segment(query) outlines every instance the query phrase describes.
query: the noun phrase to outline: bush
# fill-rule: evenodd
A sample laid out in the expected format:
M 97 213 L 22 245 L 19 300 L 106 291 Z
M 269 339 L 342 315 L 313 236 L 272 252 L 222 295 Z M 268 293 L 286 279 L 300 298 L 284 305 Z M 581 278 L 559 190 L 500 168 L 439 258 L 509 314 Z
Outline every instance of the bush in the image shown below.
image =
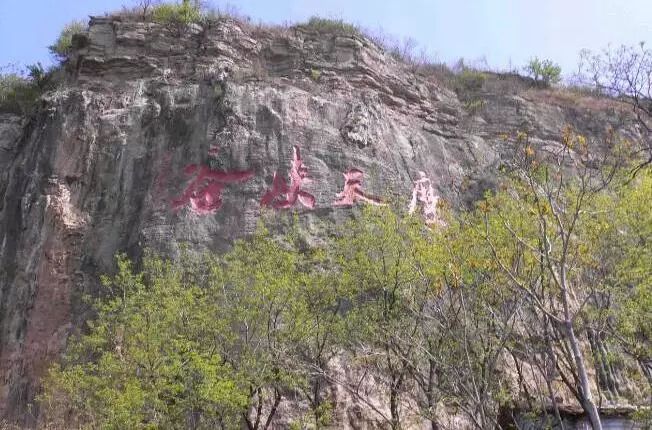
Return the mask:
M 317 82 L 320 80 L 321 76 L 321 71 L 317 69 L 313 68 L 311 68 L 311 79 L 316 82 Z
M 177 3 L 169 3 L 156 6 L 153 10 L 153 20 L 158 23 L 163 24 L 167 24 L 175 26 L 179 28 L 184 27 L 190 24 L 200 22 L 202 18 L 200 7 L 196 3 L 192 3 L 188 0 L 184 0 L 181 4 Z
M 548 87 L 549 85 L 558 83 L 561 78 L 561 67 L 550 60 L 541 60 L 536 57 L 531 59 L 525 69 L 526 73 L 535 80 L 535 83 Z
M 251 17 L 242 12 L 237 6 L 229 3 L 219 7 L 212 6 L 210 4 L 202 8 L 203 15 L 202 18 L 205 23 L 217 22 L 223 19 L 232 19 L 241 24 L 251 24 Z
M 54 367 L 46 379 L 42 405 L 48 420 L 62 427 L 152 429 L 157 428 L 220 428 L 235 428 L 247 400 L 239 376 L 228 362 L 223 361 L 211 342 L 213 322 L 208 291 L 189 279 L 201 273 L 190 273 L 178 265 L 156 258 L 146 259 L 144 273 L 134 272 L 129 261 L 121 257 L 118 261 L 120 272 L 115 278 L 104 278 L 103 283 L 112 296 L 96 303 L 97 318 L 89 324 L 88 333 L 72 340 L 62 364 Z
M 0 71 L 0 113 L 12 113 L 20 115 L 28 115 L 43 92 L 52 88 L 55 84 L 55 77 L 56 69 L 45 70 L 40 63 L 28 65 L 23 71 L 12 67 L 4 68 L 4 72 Z
M 31 80 L 23 77 L 15 73 L 0 75 L 0 113 L 12 113 L 20 115 L 24 115 L 28 113 L 40 95 L 39 87 Z
M 450 87 L 457 77 L 447 64 L 433 61 L 429 61 L 417 66 L 416 73 L 424 77 L 429 80 L 433 79 L 437 82 L 447 87 Z
M 360 29 L 354 25 L 346 22 L 341 19 L 324 18 L 315 16 L 312 16 L 304 26 L 317 31 L 340 33 L 350 35 L 361 35 Z
M 482 89 L 486 80 L 486 75 L 482 72 L 472 69 L 465 68 L 455 77 L 455 91 L 460 95 L 476 92 Z
M 481 99 L 472 99 L 464 104 L 464 106 L 467 112 L 473 115 L 477 114 L 483 110 L 486 105 L 486 101 Z
M 34 85 L 40 89 L 45 89 L 50 82 L 51 75 L 51 71 L 46 71 L 43 67 L 39 61 L 38 63 L 26 66 L 28 76 L 32 83 Z
M 86 24 L 81 21 L 73 21 L 65 26 L 62 30 L 59 36 L 53 45 L 50 45 L 48 48 L 51 54 L 56 57 L 60 61 L 65 61 L 70 53 L 72 46 L 72 37 L 76 34 L 84 32 L 86 29 Z

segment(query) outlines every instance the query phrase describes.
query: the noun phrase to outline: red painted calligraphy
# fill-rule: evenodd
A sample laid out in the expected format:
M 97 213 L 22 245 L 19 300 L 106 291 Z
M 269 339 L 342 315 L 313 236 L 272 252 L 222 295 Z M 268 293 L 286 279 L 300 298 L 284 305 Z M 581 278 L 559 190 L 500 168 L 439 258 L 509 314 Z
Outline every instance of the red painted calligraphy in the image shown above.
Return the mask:
M 364 174 L 360 169 L 352 168 L 343 174 L 345 179 L 344 190 L 336 195 L 337 199 L 333 203 L 334 206 L 345 206 L 352 205 L 358 201 L 363 201 L 375 205 L 383 205 L 380 199 L 376 197 L 366 195 L 363 191 L 362 181 Z
M 261 206 L 265 207 L 270 206 L 276 209 L 283 209 L 293 207 L 298 200 L 304 206 L 311 209 L 315 207 L 315 197 L 301 188 L 312 180 L 308 176 L 308 170 L 302 161 L 299 148 L 294 145 L 293 158 L 289 175 L 290 181 L 289 187 L 284 178 L 276 173 L 274 175 L 271 190 L 267 191 L 261 200 Z
M 195 175 L 195 178 L 189 183 L 181 197 L 172 201 L 172 206 L 175 211 L 189 204 L 192 211 L 200 215 L 206 215 L 215 213 L 222 205 L 222 192 L 225 186 L 230 183 L 235 183 L 244 182 L 250 179 L 255 175 L 250 171 L 238 171 L 224 172 L 212 170 L 207 166 L 191 164 L 186 167 L 183 171 L 188 175 Z
M 415 180 L 412 195 L 412 199 L 409 208 L 409 214 L 413 214 L 419 204 L 422 209 L 422 214 L 425 220 L 426 224 L 442 224 L 442 223 L 437 214 L 437 205 L 439 200 L 439 196 L 435 195 L 430 179 L 426 176 L 425 172 L 421 171 L 419 173 L 419 179 Z

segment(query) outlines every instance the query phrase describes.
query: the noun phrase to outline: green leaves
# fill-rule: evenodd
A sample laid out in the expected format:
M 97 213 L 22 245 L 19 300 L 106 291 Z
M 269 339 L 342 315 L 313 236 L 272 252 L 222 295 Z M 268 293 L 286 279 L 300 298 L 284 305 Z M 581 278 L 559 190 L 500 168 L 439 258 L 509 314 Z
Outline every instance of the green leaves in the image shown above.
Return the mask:
M 529 62 L 525 68 L 526 73 L 532 77 L 536 82 L 547 86 L 558 83 L 561 78 L 561 67 L 547 59 L 542 60 L 534 56 Z
M 117 428 L 186 427 L 190 412 L 200 413 L 203 425 L 234 418 L 245 405 L 244 391 L 233 369 L 224 362 L 204 329 L 209 322 L 210 312 L 206 305 L 207 290 L 184 281 L 184 268 L 151 256 L 146 259 L 144 272 L 134 273 L 130 262 L 122 256 L 117 258 L 119 270 L 114 278 L 105 278 L 104 282 L 112 295 L 96 303 L 97 318 L 89 324 L 88 333 L 73 341 L 61 366 L 53 368 L 47 381 L 43 401 L 51 406 L 50 413 L 69 411 L 84 425 Z
M 48 48 L 51 54 L 59 61 L 64 62 L 70 54 L 72 49 L 72 39 L 74 35 L 85 32 L 87 27 L 86 23 L 79 21 L 74 21 L 65 25 L 54 44 L 50 45 Z
M 155 6 L 152 13 L 153 15 L 153 20 L 158 23 L 179 26 L 185 26 L 194 23 L 200 22 L 202 18 L 202 14 L 198 5 L 189 1 L 183 1 L 181 4 L 177 3 L 164 3 Z
M 517 366 L 532 366 L 555 390 L 561 382 L 550 376 L 573 369 L 566 334 L 555 321 L 564 321 L 564 293 L 573 297 L 567 302 L 573 327 L 581 337 L 590 331 L 611 344 L 618 343 L 637 359 L 650 358 L 651 266 L 652 219 L 647 205 L 652 197 L 652 177 L 647 171 L 623 187 L 614 185 L 588 192 L 575 180 L 561 181 L 540 165 L 530 176 L 507 176 L 501 191 L 488 194 L 475 210 L 451 217 L 444 228 L 429 229 L 416 217 L 405 217 L 386 207 L 366 207 L 358 218 L 339 226 L 337 236 L 320 248 L 306 246 L 296 225 L 286 237 L 273 236 L 263 228 L 222 256 L 184 253 L 177 262 L 146 254 L 139 272 L 125 256 L 117 256 L 117 274 L 103 278 L 104 296 L 94 303 L 95 315 L 82 335 L 71 338 L 64 360 L 50 371 L 42 401 L 50 420 L 91 428 L 239 428 L 245 420 L 251 428 L 263 428 L 274 421 L 281 402 L 303 400 L 310 408 L 294 424 L 317 428 L 328 425 L 336 399 L 330 398 L 329 385 L 338 384 L 367 404 L 385 404 L 375 412 L 391 426 L 398 429 L 411 412 L 436 423 L 437 404 L 452 401 L 479 427 L 493 426 L 499 406 L 515 402 L 514 384 L 530 392 L 549 389 L 515 380 L 504 368 L 507 355 Z M 365 380 L 347 381 L 333 363 L 339 356 Z M 358 390 L 367 383 L 375 392 Z M 623 360 L 609 358 L 612 368 Z M 545 390 L 533 397 L 550 398 Z M 570 385 L 573 375 L 563 374 Z M 560 281 L 562 267 L 567 283 Z

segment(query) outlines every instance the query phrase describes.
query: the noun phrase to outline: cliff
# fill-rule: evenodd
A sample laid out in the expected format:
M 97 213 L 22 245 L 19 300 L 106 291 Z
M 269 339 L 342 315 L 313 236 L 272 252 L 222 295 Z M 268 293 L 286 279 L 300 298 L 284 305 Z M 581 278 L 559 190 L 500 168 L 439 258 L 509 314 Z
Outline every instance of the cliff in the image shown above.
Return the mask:
M 339 221 L 351 215 L 351 209 L 332 205 L 344 186 L 344 173 L 353 168 L 362 172 L 364 193 L 408 199 L 420 170 L 432 180 L 436 193 L 454 206 L 468 205 L 494 184 L 501 159 L 517 132 L 528 132 L 532 143 L 542 148 L 559 146 L 563 128 L 569 125 L 598 143 L 613 130 L 625 140 L 642 138 L 629 114 L 612 101 L 560 91 L 535 89 L 526 80 L 513 76 L 490 75 L 469 104 L 435 75 L 401 62 L 359 34 L 302 27 L 266 28 L 225 18 L 183 30 L 113 17 L 92 17 L 87 34 L 75 36 L 75 50 L 66 67 L 66 82 L 57 90 L 44 95 L 33 118 L 0 115 L 0 370 L 0 415 L 12 418 L 24 417 L 38 390 L 38 379 L 65 344 L 67 335 L 80 327 L 89 312 L 80 298 L 99 292 L 99 275 L 114 270 L 114 255 L 120 251 L 137 258 L 146 247 L 174 257 L 185 242 L 195 250 L 226 250 L 234 239 L 252 233 L 262 212 L 261 197 L 274 187 L 273 176 L 286 177 L 293 167 L 293 147 L 299 148 L 303 171 L 313 180 L 300 182 L 305 198 L 276 207 L 278 212 L 296 212 L 307 236 L 316 237 L 322 232 L 325 220 Z M 199 182 L 207 178 L 212 187 L 196 199 Z

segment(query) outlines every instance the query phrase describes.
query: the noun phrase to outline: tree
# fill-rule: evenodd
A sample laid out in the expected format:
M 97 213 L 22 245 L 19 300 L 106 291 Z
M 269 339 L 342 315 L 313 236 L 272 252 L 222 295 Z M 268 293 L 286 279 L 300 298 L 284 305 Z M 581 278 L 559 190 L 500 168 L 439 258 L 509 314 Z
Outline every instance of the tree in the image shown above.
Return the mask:
M 63 361 L 51 370 L 42 400 L 47 420 L 92 427 L 129 428 L 171 427 L 178 428 L 238 428 L 243 425 L 251 430 L 270 429 L 282 401 L 289 394 L 303 393 L 309 402 L 316 429 L 329 420 L 329 403 L 324 394 L 329 362 L 338 350 L 337 343 L 344 330 L 341 309 L 345 296 L 337 289 L 340 285 L 324 267 L 324 256 L 319 251 L 297 250 L 289 238 L 274 239 L 262 227 L 252 238 L 234 243 L 233 249 L 222 257 L 187 255 L 175 262 L 148 255 L 143 261 L 143 272 L 134 272 L 131 263 L 123 257 L 118 258 L 118 274 L 104 279 L 107 295 L 95 301 L 96 318 L 88 322 L 88 333 L 73 338 Z
M 525 67 L 526 73 L 534 79 L 536 84 L 540 84 L 546 87 L 559 82 L 561 78 L 561 70 L 560 66 L 547 59 L 541 60 L 537 57 L 533 57 Z
M 642 145 L 636 153 L 644 158 L 633 170 L 634 174 L 644 167 L 652 164 L 652 93 L 652 51 L 642 42 L 636 47 L 623 45 L 614 49 L 607 48 L 598 54 L 584 49 L 580 54 L 579 70 L 576 77 L 579 84 L 590 85 L 600 92 L 617 98 L 631 107 L 637 122 L 642 127 L 644 132 Z
M 352 343 L 349 347 L 356 353 L 368 372 L 376 377 L 388 394 L 387 403 L 390 415 L 386 416 L 381 410 L 375 409 L 393 429 L 401 429 L 401 400 L 408 387 L 411 363 L 416 343 L 412 340 L 418 335 L 421 313 L 411 311 L 421 307 L 423 303 L 414 301 L 422 296 L 425 289 L 434 288 L 429 278 L 422 270 L 425 233 L 420 223 L 411 218 L 402 218 L 388 208 L 366 208 L 362 217 L 348 223 L 335 248 L 337 262 L 341 270 L 342 281 L 353 296 L 351 307 L 347 316 L 349 323 Z M 350 391 L 359 396 L 357 391 L 349 387 Z
M 139 11 L 142 19 L 147 19 L 151 13 L 152 9 L 155 7 L 159 0 L 137 0 L 135 8 Z
M 602 157 L 591 152 L 586 139 L 566 129 L 563 134 L 562 143 L 556 152 L 546 155 L 537 152 L 524 134 L 519 137 L 513 154 L 511 179 L 505 187 L 508 191 L 498 193 L 482 202 L 479 209 L 482 222 L 476 232 L 492 253 L 488 263 L 505 276 L 504 281 L 516 294 L 522 294 L 528 318 L 523 327 L 537 327 L 534 334 L 540 338 L 541 332 L 547 348 L 546 353 L 566 386 L 575 396 L 586 413 L 594 429 L 602 428 L 589 376 L 588 365 L 584 344 L 590 339 L 584 338 L 601 320 L 588 311 L 592 303 L 599 304 L 599 300 L 605 292 L 604 272 L 594 269 L 594 256 L 598 249 L 591 231 L 593 225 L 590 214 L 601 211 L 601 197 L 613 178 L 614 170 L 597 161 Z
M 202 274 L 194 264 L 187 267 L 153 257 L 145 258 L 143 273 L 134 272 L 131 263 L 123 257 L 118 257 L 118 275 L 102 279 L 108 296 L 95 302 L 96 318 L 88 323 L 88 332 L 73 340 L 61 364 L 51 369 L 41 401 L 46 422 L 88 428 L 151 428 L 155 427 L 190 428 L 234 428 L 239 421 L 239 413 L 245 407 L 247 398 L 242 381 L 236 370 L 219 355 L 206 328 L 211 326 L 211 311 L 207 306 L 207 291 L 198 285 L 197 280 Z
M 300 359 L 296 342 L 306 339 L 302 333 L 306 328 L 307 310 L 310 304 L 306 302 L 305 285 L 308 276 L 304 271 L 304 257 L 287 243 L 283 244 L 273 239 L 266 230 L 262 229 L 248 241 L 238 241 L 231 252 L 227 253 L 215 268 L 210 282 L 211 302 L 214 309 L 216 348 L 222 356 L 243 378 L 248 390 L 247 407 L 243 414 L 243 420 L 250 430 L 265 429 L 269 428 L 285 395 L 294 391 L 300 391 L 306 384 L 307 373 Z
M 175 262 L 148 255 L 138 273 L 124 257 L 118 258 L 118 274 L 102 279 L 106 289 L 94 303 L 95 315 L 81 335 L 71 337 L 64 360 L 50 371 L 41 404 L 47 420 L 66 426 L 120 428 L 230 428 L 267 429 L 278 425 L 283 402 L 303 402 L 302 425 L 317 429 L 332 424 L 330 388 L 335 383 L 365 404 L 393 429 L 408 427 L 416 419 L 428 419 L 433 430 L 443 427 L 442 405 L 454 406 L 477 430 L 509 428 L 509 411 L 524 409 L 554 417 L 563 428 L 556 397 L 562 389 L 573 394 L 596 430 L 602 427 L 598 411 L 604 388 L 612 389 L 626 354 L 638 363 L 652 391 L 650 321 L 652 216 L 647 206 L 652 196 L 652 176 L 647 169 L 632 180 L 608 159 L 591 152 L 587 140 L 566 128 L 556 153 L 536 151 L 525 134 L 519 134 L 500 189 L 486 195 L 474 210 L 449 216 L 445 227 L 430 228 L 387 207 L 370 207 L 342 226 L 338 236 L 321 247 L 307 246 L 296 227 L 286 236 L 273 235 L 262 228 L 223 255 L 183 256 Z M 349 360 L 345 366 L 353 378 L 344 381 L 332 362 L 339 356 Z M 589 378 L 594 365 L 595 381 Z
M 299 387 L 310 406 L 312 422 L 315 429 L 319 429 L 331 423 L 333 403 L 327 396 L 327 389 L 333 377 L 330 365 L 333 359 L 342 353 L 344 343 L 348 336 L 345 309 L 351 297 L 344 284 L 338 281 L 338 270 L 333 270 L 334 265 L 327 253 L 320 249 L 306 250 L 310 254 L 305 262 L 303 282 L 293 309 L 296 322 L 288 340 L 291 350 L 290 355 L 296 360 L 297 370 L 303 377 L 305 383 Z
M 607 328 L 628 354 L 636 360 L 647 380 L 652 394 L 652 326 L 649 321 L 652 307 L 652 249 L 649 244 L 652 239 L 652 213 L 649 209 L 649 203 L 652 199 L 652 171 L 645 169 L 635 179 L 604 198 L 604 206 L 612 209 L 599 212 L 596 216 L 592 227 L 600 252 L 595 256 L 602 270 L 609 273 L 605 281 L 610 287 L 611 294 L 609 300 L 616 303 L 607 315 Z
M 492 263 L 491 249 L 481 246 L 482 242 L 475 229 L 477 218 L 473 212 L 458 215 L 441 234 L 440 240 L 446 251 L 444 262 L 440 267 L 443 289 L 439 297 L 425 308 L 427 324 L 424 328 L 424 337 L 429 343 L 436 338 L 442 346 L 434 348 L 430 345 L 428 356 L 436 358 L 435 362 L 439 369 L 436 383 L 444 399 L 453 400 L 476 429 L 487 429 L 503 428 L 499 415 L 502 408 L 508 407 L 514 394 L 509 392 L 508 385 L 509 380 L 504 361 L 506 353 L 519 333 L 516 327 L 518 316 L 523 304 L 523 296 L 507 287 L 501 272 Z

